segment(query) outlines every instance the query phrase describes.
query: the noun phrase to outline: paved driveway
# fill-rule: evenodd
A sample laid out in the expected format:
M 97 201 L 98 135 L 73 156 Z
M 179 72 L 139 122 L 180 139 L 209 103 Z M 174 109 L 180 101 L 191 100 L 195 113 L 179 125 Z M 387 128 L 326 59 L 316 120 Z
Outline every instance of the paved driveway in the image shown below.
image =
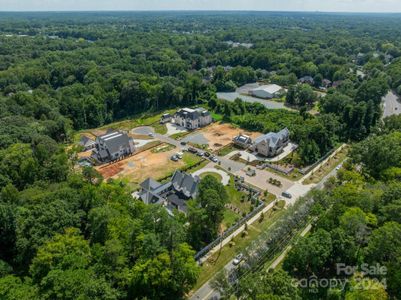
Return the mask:
M 285 191 L 295 184 L 290 180 L 277 175 L 271 172 L 264 170 L 260 170 L 253 167 L 249 167 L 256 171 L 256 176 L 250 176 L 246 175 L 246 169 L 235 172 L 235 175 L 241 176 L 245 178 L 245 181 L 263 190 L 266 190 L 271 193 L 277 196 L 281 196 L 282 192 Z M 281 181 L 282 185 L 281 187 L 278 187 L 269 183 L 269 178 L 273 178 Z
M 283 152 L 277 156 L 276 156 L 272 158 L 267 158 L 266 160 L 270 162 L 275 162 L 279 161 L 287 156 L 297 148 L 297 145 L 293 144 L 294 143 L 289 143 L 283 150 Z
M 189 131 L 185 128 L 172 123 L 166 123 L 167 133 L 167 134 L 165 135 L 170 136 L 174 134 L 185 132 Z
M 142 147 L 151 142 L 156 141 L 155 139 L 150 139 L 146 140 L 140 139 L 134 139 L 135 146 L 138 147 L 136 148 Z
M 222 181 L 221 181 L 223 185 L 227 185 L 229 184 L 230 176 L 225 172 L 216 168 L 208 167 L 209 165 L 204 168 L 197 171 L 192 174 L 194 176 L 198 176 L 204 173 L 215 173 L 219 174 L 222 178 Z
M 243 163 L 237 162 L 230 159 L 226 157 L 219 157 L 220 163 L 221 161 L 220 166 L 224 169 L 233 173 L 237 172 L 243 169 L 246 165 Z
M 154 129 L 152 127 L 148 126 L 141 126 L 143 127 L 139 127 L 132 129 L 132 133 L 140 135 L 149 135 L 150 133 L 154 133 Z
M 207 138 L 206 139 L 202 133 L 198 132 L 199 133 L 195 133 L 185 136 L 181 141 L 189 143 L 187 142 L 189 142 L 200 145 L 207 144 L 209 143 L 209 141 Z
M 285 104 L 281 102 L 270 101 L 272 100 L 266 100 L 240 94 L 236 92 L 232 92 L 226 93 L 220 92 L 222 93 L 217 93 L 217 98 L 220 99 L 232 102 L 237 98 L 240 98 L 242 101 L 250 103 L 259 103 L 265 106 L 266 108 L 271 109 L 284 109 L 291 110 L 283 105 Z

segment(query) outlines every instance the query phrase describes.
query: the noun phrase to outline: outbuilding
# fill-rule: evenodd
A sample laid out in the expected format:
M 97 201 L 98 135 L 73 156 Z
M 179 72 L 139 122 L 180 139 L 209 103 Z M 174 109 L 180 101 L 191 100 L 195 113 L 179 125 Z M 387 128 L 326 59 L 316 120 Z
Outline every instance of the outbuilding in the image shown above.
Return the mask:
M 280 86 L 276 84 L 270 84 L 266 85 L 263 85 L 258 87 L 251 90 L 250 91 L 250 95 L 259 98 L 265 99 L 269 99 L 279 97 L 283 90 L 284 89 Z

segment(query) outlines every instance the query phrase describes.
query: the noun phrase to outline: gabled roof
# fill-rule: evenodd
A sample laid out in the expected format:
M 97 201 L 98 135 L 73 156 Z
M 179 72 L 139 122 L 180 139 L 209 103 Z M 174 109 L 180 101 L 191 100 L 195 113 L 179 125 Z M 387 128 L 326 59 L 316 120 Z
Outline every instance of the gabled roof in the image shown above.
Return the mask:
M 162 203 L 163 199 L 163 198 L 159 195 L 148 190 L 141 190 L 138 195 L 145 204 L 155 204 Z
M 288 128 L 286 128 L 282 129 L 282 130 L 278 132 L 279 137 L 283 139 L 288 139 L 289 137 L 289 133 L 290 135 Z
M 286 128 L 285 128 L 277 133 L 271 132 L 261 136 L 255 139 L 255 144 L 259 144 L 261 142 L 266 141 L 266 142 L 269 146 L 270 147 L 275 147 L 280 140 L 284 140 L 288 139 L 289 135 L 289 130 Z
M 129 147 L 130 138 L 129 138 L 127 134 L 119 131 L 111 131 L 113 132 L 109 132 L 104 135 L 98 137 L 98 139 L 104 143 L 110 153 L 118 152 L 119 151 L 121 147 Z
M 154 190 L 161 186 L 161 184 L 153 179 L 152 178 L 148 178 L 140 184 L 141 188 L 143 189 L 150 190 Z
M 80 140 L 79 144 L 83 146 L 87 146 L 92 145 L 96 142 L 95 141 L 86 136 L 82 136 L 80 139 Z
M 171 181 L 173 186 L 176 191 L 181 192 L 187 197 L 195 197 L 197 192 L 198 185 L 200 180 L 197 176 L 194 177 L 191 175 L 179 170 L 178 170 L 174 173 L 173 177 Z

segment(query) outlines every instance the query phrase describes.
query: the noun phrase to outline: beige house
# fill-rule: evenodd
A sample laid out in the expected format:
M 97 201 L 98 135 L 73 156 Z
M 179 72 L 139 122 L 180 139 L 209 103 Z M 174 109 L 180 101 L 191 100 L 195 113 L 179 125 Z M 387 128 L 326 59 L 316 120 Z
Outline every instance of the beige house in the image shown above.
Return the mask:
M 282 152 L 285 146 L 287 146 L 289 142 L 289 132 L 287 128 L 286 128 L 277 133 L 271 132 L 267 134 L 261 136 L 255 139 L 252 146 L 249 148 L 252 150 L 263 156 L 268 157 L 272 157 L 276 156 Z

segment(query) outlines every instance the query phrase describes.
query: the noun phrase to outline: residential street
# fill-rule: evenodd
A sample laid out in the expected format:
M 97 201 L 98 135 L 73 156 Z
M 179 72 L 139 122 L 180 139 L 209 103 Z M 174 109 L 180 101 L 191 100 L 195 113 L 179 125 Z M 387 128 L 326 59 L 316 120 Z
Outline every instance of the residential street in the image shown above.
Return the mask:
M 256 176 L 251 177 L 246 175 L 244 169 L 246 169 L 247 165 L 241 162 L 234 161 L 228 158 L 231 154 L 224 157 L 218 157 L 220 162 L 220 167 L 229 172 L 235 175 L 244 177 L 245 181 L 263 190 L 267 190 L 278 197 L 285 191 L 295 184 L 292 181 L 267 170 L 261 170 L 251 167 L 256 172 Z M 181 142 L 167 136 L 155 133 L 154 136 L 157 139 L 163 142 L 171 144 L 175 146 L 180 150 L 189 148 L 187 146 L 181 145 Z M 269 178 L 273 178 L 282 182 L 282 186 L 278 187 L 268 183 Z M 216 164 L 210 163 L 207 167 L 211 167 Z
M 331 172 L 322 179 L 318 184 L 304 185 L 300 184 L 301 180 L 293 185 L 292 189 L 288 190 L 293 193 L 292 199 L 286 199 L 288 205 L 296 202 L 300 197 L 304 195 L 312 189 L 314 188 L 318 189 L 322 189 L 324 187 L 324 183 L 332 176 L 336 176 L 337 171 L 335 167 Z M 207 282 L 199 289 L 188 299 L 193 300 L 206 300 L 214 298 L 219 297 L 219 293 L 213 290 L 210 284 L 213 278 Z M 230 270 L 235 267 L 232 263 L 231 260 L 223 269 Z

